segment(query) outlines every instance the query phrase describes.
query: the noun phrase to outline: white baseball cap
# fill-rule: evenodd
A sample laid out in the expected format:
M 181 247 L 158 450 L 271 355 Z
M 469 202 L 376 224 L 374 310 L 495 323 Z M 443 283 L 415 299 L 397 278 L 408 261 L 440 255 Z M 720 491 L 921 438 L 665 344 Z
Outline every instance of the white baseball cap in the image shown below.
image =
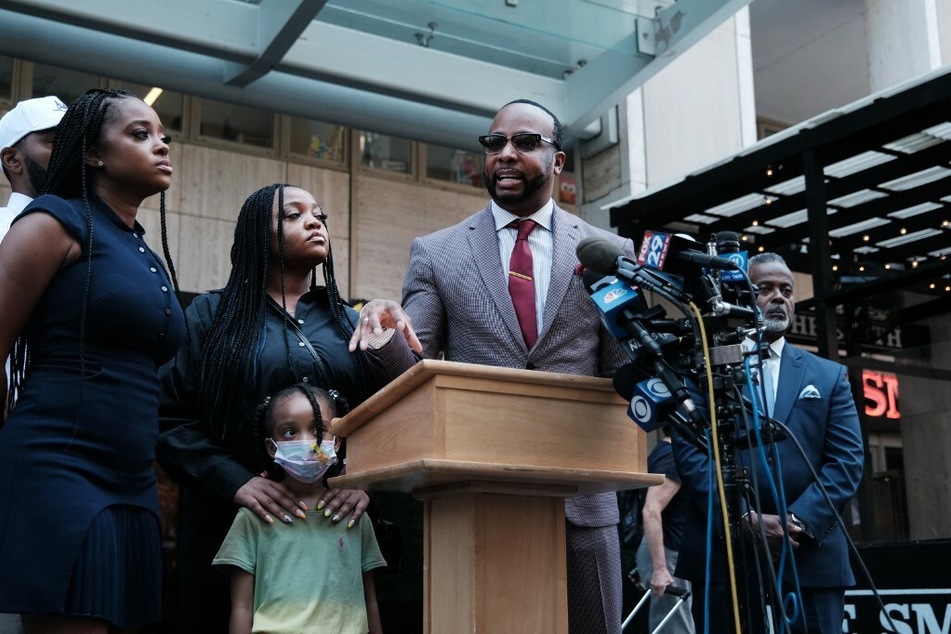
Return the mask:
M 11 147 L 30 133 L 56 128 L 67 109 L 67 105 L 54 95 L 20 101 L 16 106 L 0 119 L 0 149 Z

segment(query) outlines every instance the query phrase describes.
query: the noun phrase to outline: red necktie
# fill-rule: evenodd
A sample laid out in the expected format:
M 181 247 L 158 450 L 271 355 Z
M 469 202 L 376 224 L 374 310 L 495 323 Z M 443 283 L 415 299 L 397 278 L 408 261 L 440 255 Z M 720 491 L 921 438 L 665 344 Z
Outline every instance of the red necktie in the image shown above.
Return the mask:
M 512 221 L 509 226 L 517 228 L 517 237 L 510 260 L 508 277 L 510 293 L 523 337 L 529 349 L 534 345 L 537 339 L 537 329 L 535 295 L 535 287 L 533 277 L 533 259 L 527 238 L 537 224 L 532 220 Z

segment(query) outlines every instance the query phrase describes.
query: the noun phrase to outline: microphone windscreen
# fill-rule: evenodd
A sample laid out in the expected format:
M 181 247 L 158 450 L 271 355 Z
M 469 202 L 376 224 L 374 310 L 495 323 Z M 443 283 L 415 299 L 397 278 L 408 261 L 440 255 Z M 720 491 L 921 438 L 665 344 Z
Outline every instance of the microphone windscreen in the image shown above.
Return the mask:
M 623 250 L 605 238 L 590 236 L 580 240 L 576 249 L 576 254 L 580 262 L 588 269 L 604 275 L 613 275 L 616 271 L 617 259 L 624 255 Z
M 729 231 L 721 231 L 716 234 L 717 244 L 717 249 L 718 253 L 731 253 L 739 251 L 740 243 L 740 239 L 739 234 Z

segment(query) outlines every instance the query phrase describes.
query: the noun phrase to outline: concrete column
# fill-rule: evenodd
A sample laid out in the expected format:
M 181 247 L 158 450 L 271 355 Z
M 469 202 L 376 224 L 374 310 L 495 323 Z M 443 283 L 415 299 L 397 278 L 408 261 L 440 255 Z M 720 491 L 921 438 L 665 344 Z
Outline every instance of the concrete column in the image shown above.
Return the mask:
M 951 37 L 951 25 L 947 24 L 951 16 L 951 8 L 948 0 L 864 0 L 870 86 L 873 93 L 917 77 L 942 66 L 941 32 Z M 940 15 L 944 24 L 938 23 Z
M 633 194 L 665 183 L 732 154 L 756 141 L 756 125 L 748 9 L 744 8 L 635 91 L 619 107 L 620 145 L 582 162 L 584 203 L 580 208 L 581 215 L 594 224 L 608 228 L 608 213 L 600 208 L 621 201 Z

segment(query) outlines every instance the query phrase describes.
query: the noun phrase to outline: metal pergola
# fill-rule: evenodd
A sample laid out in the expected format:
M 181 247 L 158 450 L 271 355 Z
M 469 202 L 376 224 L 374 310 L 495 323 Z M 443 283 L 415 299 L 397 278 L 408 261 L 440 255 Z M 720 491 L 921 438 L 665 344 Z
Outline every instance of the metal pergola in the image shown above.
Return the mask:
M 951 311 L 951 259 L 951 136 L 951 68 L 943 68 L 916 80 L 824 114 L 772 136 L 726 160 L 693 173 L 665 188 L 646 192 L 611 210 L 611 224 L 638 244 L 645 230 L 666 228 L 689 232 L 702 241 L 721 231 L 740 233 L 749 252 L 770 251 L 782 254 L 793 270 L 812 274 L 815 298 L 797 304 L 797 310 L 815 312 L 819 354 L 834 357 L 837 349 L 836 311 L 839 306 L 865 305 L 900 292 L 906 305 L 890 304 L 885 318 L 892 327 Z

